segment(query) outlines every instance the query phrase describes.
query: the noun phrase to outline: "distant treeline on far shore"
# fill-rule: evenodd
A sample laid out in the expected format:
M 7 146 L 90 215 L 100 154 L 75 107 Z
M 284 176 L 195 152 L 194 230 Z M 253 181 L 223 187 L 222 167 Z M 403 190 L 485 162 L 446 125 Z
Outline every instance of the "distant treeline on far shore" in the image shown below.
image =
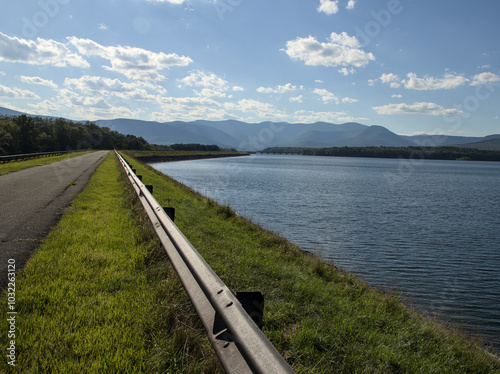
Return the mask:
M 354 157 L 387 158 L 424 159 L 449 160 L 463 160 L 486 161 L 500 161 L 500 151 L 491 151 L 453 147 L 446 146 L 442 147 L 382 147 L 342 147 L 320 148 L 284 147 L 273 147 L 264 149 L 261 153 L 282 154 L 293 154 L 323 156 Z
M 93 149 L 110 149 L 156 151 L 229 151 L 214 145 L 186 144 L 158 145 L 150 144 L 142 137 L 122 134 L 107 127 L 101 127 L 92 122 L 76 122 L 61 118 L 46 118 L 21 115 L 19 116 L 0 116 L 0 156 L 7 155 L 45 152 Z

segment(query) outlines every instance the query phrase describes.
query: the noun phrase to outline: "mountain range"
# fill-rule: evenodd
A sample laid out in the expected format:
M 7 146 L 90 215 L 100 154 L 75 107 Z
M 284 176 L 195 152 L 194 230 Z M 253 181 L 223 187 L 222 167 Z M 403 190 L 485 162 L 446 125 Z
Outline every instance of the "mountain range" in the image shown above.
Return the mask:
M 303 124 L 278 122 L 248 123 L 234 120 L 214 121 L 201 120 L 189 122 L 176 121 L 163 123 L 130 119 L 95 120 L 98 126 L 109 128 L 123 134 L 129 134 L 142 137 L 150 143 L 154 144 L 167 145 L 178 143 L 185 143 L 214 144 L 224 148 L 233 148 L 246 151 L 257 151 L 270 147 L 308 147 L 317 148 L 346 146 L 351 147 L 376 146 L 398 147 L 415 146 L 457 146 L 481 149 L 500 150 L 500 134 L 483 137 L 470 137 L 435 135 L 424 135 L 410 136 L 398 135 L 384 127 L 375 125 L 369 126 L 353 122 L 341 124 L 318 122 L 310 124 Z M 0 114 L 7 115 L 19 115 L 23 113 L 0 107 Z
M 310 124 L 303 124 L 280 122 L 247 123 L 235 120 L 215 121 L 209 121 L 201 120 L 189 122 L 178 121 L 161 123 L 127 119 L 116 119 L 95 121 L 100 126 L 105 126 L 121 133 L 139 136 L 154 144 L 196 143 L 205 144 L 215 144 L 221 147 L 247 151 L 257 151 L 270 147 L 308 147 L 312 148 L 381 146 L 394 147 L 419 146 L 463 146 L 482 149 L 500 150 L 500 134 L 483 137 L 470 137 L 435 135 L 402 136 L 394 133 L 382 126 L 369 126 L 354 122 L 341 124 L 318 122 Z

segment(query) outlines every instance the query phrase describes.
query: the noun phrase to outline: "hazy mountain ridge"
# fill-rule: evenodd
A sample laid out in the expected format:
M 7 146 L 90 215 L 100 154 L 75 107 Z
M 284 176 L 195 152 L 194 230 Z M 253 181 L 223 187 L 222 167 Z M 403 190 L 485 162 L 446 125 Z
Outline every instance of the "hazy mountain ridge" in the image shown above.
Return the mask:
M 200 120 L 188 122 L 176 121 L 164 123 L 131 119 L 119 118 L 118 119 L 94 121 L 99 126 L 109 128 L 123 134 L 129 134 L 144 138 L 148 143 L 167 145 L 178 143 L 214 144 L 224 148 L 233 148 L 246 151 L 257 151 L 270 147 L 308 147 L 312 148 L 381 146 L 392 147 L 423 146 L 457 146 L 493 150 L 500 150 L 500 135 L 492 135 L 485 137 L 469 137 L 434 135 L 405 136 L 396 134 L 384 127 L 375 125 L 369 126 L 353 122 L 341 124 L 318 122 L 310 124 L 279 122 L 248 123 L 235 120 L 213 121 Z M 23 113 L 0 107 L 0 114 L 7 115 L 19 115 Z

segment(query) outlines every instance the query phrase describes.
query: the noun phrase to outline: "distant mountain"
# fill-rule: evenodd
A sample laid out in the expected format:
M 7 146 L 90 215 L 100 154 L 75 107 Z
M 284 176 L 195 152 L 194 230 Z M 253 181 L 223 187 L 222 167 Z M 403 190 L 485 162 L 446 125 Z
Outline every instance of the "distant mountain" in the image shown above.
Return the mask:
M 0 107 L 0 115 L 14 116 L 18 116 L 26 113 L 20 112 L 6 108 Z
M 474 149 L 483 150 L 500 151 L 500 134 L 496 134 L 498 135 L 492 135 L 481 138 L 483 140 L 479 141 L 470 143 L 454 145 L 458 147 Z
M 227 148 L 235 148 L 239 150 L 257 151 L 269 147 L 281 146 L 308 147 L 351 146 L 404 146 L 415 145 L 412 141 L 404 138 L 392 132 L 381 126 L 368 126 L 357 123 L 334 124 L 322 122 L 310 124 L 282 123 L 266 122 L 251 124 L 234 120 L 220 121 L 168 122 L 167 123 L 149 122 L 136 120 L 116 119 L 117 120 L 95 121 L 100 126 L 106 126 L 118 132 L 141 136 L 151 143 L 158 144 L 189 143 L 214 144 Z
M 488 137 L 469 137 L 430 135 L 406 136 L 397 135 L 386 128 L 381 126 L 369 126 L 353 122 L 341 124 L 336 124 L 320 122 L 309 124 L 277 122 L 247 123 L 235 120 L 215 121 L 200 120 L 189 122 L 176 121 L 163 123 L 130 119 L 95 120 L 97 125 L 109 128 L 123 134 L 129 134 L 142 137 L 150 143 L 166 145 L 178 143 L 196 143 L 209 145 L 214 144 L 224 148 L 234 148 L 247 151 L 257 151 L 270 147 L 308 147 L 312 148 L 381 146 L 392 147 L 421 146 L 462 146 L 471 148 L 500 150 L 500 135 L 492 135 Z M 23 113 L 0 107 L 0 114 L 11 115 L 19 115 Z

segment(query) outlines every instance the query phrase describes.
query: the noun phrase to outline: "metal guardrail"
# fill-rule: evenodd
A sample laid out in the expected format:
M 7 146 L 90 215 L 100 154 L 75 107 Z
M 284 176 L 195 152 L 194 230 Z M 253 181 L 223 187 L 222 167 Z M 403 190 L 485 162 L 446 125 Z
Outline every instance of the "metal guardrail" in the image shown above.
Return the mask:
M 209 339 L 225 370 L 230 374 L 259 373 L 273 374 L 284 373 L 295 373 L 255 323 L 235 295 L 222 281 L 172 221 L 141 180 L 133 171 L 128 163 L 115 151 L 151 221 L 158 236 L 166 251 L 168 256 L 196 310 L 207 332 Z
M 0 163 L 4 162 L 34 158 L 49 156 L 51 156 L 63 154 L 77 152 L 72 150 L 73 151 L 60 151 L 48 152 L 36 153 L 24 154 L 12 155 L 0 156 Z

